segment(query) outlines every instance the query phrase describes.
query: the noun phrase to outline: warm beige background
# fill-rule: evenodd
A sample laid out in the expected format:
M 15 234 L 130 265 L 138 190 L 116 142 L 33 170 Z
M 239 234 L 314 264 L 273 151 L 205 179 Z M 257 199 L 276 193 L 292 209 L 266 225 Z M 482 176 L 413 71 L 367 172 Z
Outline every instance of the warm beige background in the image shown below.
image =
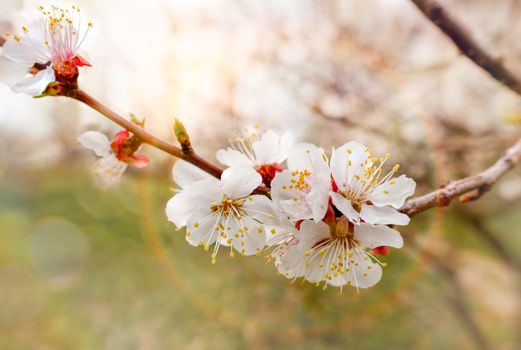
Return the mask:
M 498 349 L 519 349 L 521 307 L 519 285 L 521 237 L 521 171 L 515 169 L 478 203 L 421 214 L 403 231 L 407 246 L 384 259 L 389 263 L 381 283 L 368 291 L 321 289 L 299 282 L 291 285 L 260 257 L 230 259 L 224 252 L 213 267 L 207 254 L 186 244 L 182 235 L 163 217 L 164 206 L 171 193 L 169 169 L 173 161 L 153 149 L 144 150 L 154 161 L 146 171 L 128 173 L 119 189 L 106 192 L 96 189 L 90 177 L 91 155 L 77 146 L 74 138 L 88 128 L 111 133 L 118 129 L 95 113 L 67 99 L 34 99 L 13 93 L 0 83 L 0 349 L 242 349 L 246 348 L 475 349 L 478 345 Z M 82 70 L 81 86 L 124 116 L 131 112 L 146 117 L 149 130 L 171 140 L 170 128 L 174 117 L 181 118 L 189 130 L 195 147 L 210 160 L 234 130 L 257 123 L 281 131 L 291 130 L 299 140 L 318 143 L 328 148 L 356 138 L 382 154 L 388 151 L 419 184 L 418 193 L 424 193 L 447 180 L 471 174 L 487 166 L 521 135 L 521 98 L 489 78 L 458 52 L 407 0 L 183 0 L 152 0 L 148 1 L 100 0 L 79 2 L 86 18 L 95 22 L 82 50 L 94 67 Z M 477 39 L 519 76 L 521 4 L 517 1 L 457 0 L 442 2 L 471 30 Z M 0 32 L 22 25 L 20 12 L 34 9 L 42 2 L 3 0 L 0 5 Z M 6 63 L 0 60 L 0 76 L 9 73 Z

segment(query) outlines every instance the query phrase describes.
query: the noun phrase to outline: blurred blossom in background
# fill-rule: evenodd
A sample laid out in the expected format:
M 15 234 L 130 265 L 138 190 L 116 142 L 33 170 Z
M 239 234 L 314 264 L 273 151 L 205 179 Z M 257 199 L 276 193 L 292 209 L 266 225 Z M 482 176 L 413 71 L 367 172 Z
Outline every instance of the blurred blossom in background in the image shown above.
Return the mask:
M 405 248 L 384 258 L 391 262 L 381 282 L 370 290 L 326 290 L 298 282 L 291 284 L 261 258 L 223 257 L 214 266 L 202 249 L 192 249 L 167 221 L 163 209 L 171 193 L 170 169 L 174 160 L 149 147 L 142 150 L 152 159 L 151 168 L 127 171 L 119 188 L 103 192 L 95 186 L 90 170 L 95 157 L 78 146 L 76 139 L 84 130 L 99 130 L 111 137 L 119 128 L 86 107 L 64 98 L 35 99 L 13 93 L 6 84 L 0 86 L 0 349 L 272 349 L 276 348 L 437 349 L 521 349 L 521 254 L 521 173 L 519 168 L 507 175 L 486 197 L 474 203 L 431 210 L 414 218 L 404 233 Z M 190 0 L 112 1 L 90 0 L 61 3 L 81 5 L 83 17 L 95 23 L 80 52 L 94 67 L 81 71 L 80 86 L 121 115 L 145 117 L 147 130 L 174 143 L 171 127 L 175 117 L 183 121 L 198 152 L 215 162 L 215 151 L 224 146 L 234 131 L 259 123 L 261 128 L 292 132 L 297 140 L 316 143 L 327 149 L 353 139 L 363 142 L 381 154 L 388 152 L 418 184 L 417 194 L 425 193 L 448 180 L 470 175 L 487 167 L 521 135 L 521 99 L 489 77 L 467 59 L 406 0 Z M 520 4 L 517 0 L 443 0 L 443 5 L 468 27 L 479 42 L 521 77 Z M 43 2 L 4 0 L 0 1 L 0 34 L 21 27 L 23 20 Z M 0 77 L 7 81 L 13 69 L 0 57 Z

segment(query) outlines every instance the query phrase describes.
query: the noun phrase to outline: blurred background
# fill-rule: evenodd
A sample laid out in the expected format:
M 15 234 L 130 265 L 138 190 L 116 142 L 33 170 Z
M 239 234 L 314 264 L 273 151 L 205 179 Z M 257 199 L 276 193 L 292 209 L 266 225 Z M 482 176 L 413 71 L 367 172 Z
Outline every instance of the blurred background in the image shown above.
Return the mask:
M 424 212 L 402 231 L 406 245 L 383 259 L 389 264 L 379 285 L 368 290 L 321 288 L 284 279 L 263 257 L 229 258 L 225 253 L 211 266 L 209 254 L 184 242 L 184 233 L 165 220 L 164 207 L 174 187 L 169 173 L 174 160 L 149 147 L 143 150 L 154 163 L 144 170 L 127 172 L 119 188 L 106 191 L 97 188 L 91 175 L 94 155 L 78 146 L 76 139 L 84 130 L 98 130 L 113 135 L 118 129 L 107 120 L 83 106 L 63 98 L 37 99 L 12 93 L 8 86 L 0 83 L 0 349 L 339 349 L 521 349 L 521 169 L 512 171 L 478 202 Z M 94 67 L 82 70 L 81 87 L 118 112 L 146 117 L 148 130 L 174 143 L 170 128 L 175 117 L 183 120 L 198 152 L 215 162 L 215 150 L 224 146 L 232 132 L 259 122 L 262 128 L 292 132 L 298 140 L 317 143 L 328 149 L 350 140 L 362 141 L 379 153 L 390 152 L 404 171 L 418 182 L 417 194 L 425 193 L 452 179 L 470 175 L 489 166 L 506 148 L 521 137 L 521 99 L 465 59 L 407 0 L 155 0 L 130 2 L 123 0 L 80 0 L 84 16 L 95 24 L 81 49 Z M 469 29 L 478 41 L 520 77 L 521 1 L 447 0 L 440 2 Z M 0 4 L 0 33 L 22 27 L 23 17 L 43 2 L 2 0 Z M 0 76 L 8 73 L 5 62 L 0 60 Z

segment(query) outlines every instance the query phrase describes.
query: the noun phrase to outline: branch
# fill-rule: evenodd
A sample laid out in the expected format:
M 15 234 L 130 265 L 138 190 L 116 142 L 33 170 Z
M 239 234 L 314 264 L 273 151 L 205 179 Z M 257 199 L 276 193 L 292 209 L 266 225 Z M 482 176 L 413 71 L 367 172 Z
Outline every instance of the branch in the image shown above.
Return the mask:
M 510 71 L 502 64 L 501 60 L 494 58 L 488 53 L 463 29 L 462 25 L 449 15 L 437 1 L 433 0 L 411 0 L 416 7 L 434 24 L 449 37 L 461 52 L 495 79 L 499 82 L 518 94 L 521 95 L 521 81 Z
M 407 201 L 400 211 L 410 216 L 413 216 L 430 208 L 448 206 L 454 198 L 460 196 L 460 202 L 464 203 L 478 199 L 482 196 L 506 173 L 517 165 L 521 160 L 521 139 L 507 150 L 503 156 L 487 169 L 476 175 L 453 181 L 439 189 L 419 197 L 413 198 Z
M 135 135 L 140 138 L 143 142 L 161 150 L 169 154 L 182 159 L 196 166 L 206 172 L 218 178 L 222 175 L 222 169 L 210 163 L 198 155 L 194 152 L 185 152 L 181 149 L 148 133 L 142 128 L 117 114 L 82 90 L 77 90 L 71 97 L 84 103 Z

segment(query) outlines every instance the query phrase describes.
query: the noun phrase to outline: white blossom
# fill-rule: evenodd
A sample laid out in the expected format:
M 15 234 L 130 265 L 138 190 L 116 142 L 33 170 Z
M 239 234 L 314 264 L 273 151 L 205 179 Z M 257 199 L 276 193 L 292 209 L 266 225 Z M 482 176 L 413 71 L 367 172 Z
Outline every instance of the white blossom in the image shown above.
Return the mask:
M 123 142 L 124 143 L 129 139 L 129 133 L 125 130 L 118 133 L 112 143 L 103 133 L 92 131 L 88 131 L 82 134 L 78 139 L 79 143 L 84 147 L 94 152 L 98 158 L 94 168 L 94 174 L 101 180 L 101 184 L 103 188 L 111 187 L 118 184 L 123 174 L 129 165 L 139 168 L 146 166 L 149 162 L 147 157 L 141 155 L 127 154 L 121 151 Z
M 25 77 L 21 77 L 12 87 L 13 91 L 25 93 L 34 96 L 42 94 L 50 83 L 56 81 L 56 75 L 70 76 L 75 74 L 77 67 L 90 65 L 87 61 L 77 54 L 79 48 L 93 24 L 89 23 L 82 23 L 80 9 L 75 6 L 65 9 L 54 6 L 46 10 L 42 5 L 39 9 L 40 13 L 40 19 L 26 26 L 22 27 L 20 35 L 7 33 L 2 52 L 6 58 L 24 67 Z
M 195 246 L 202 245 L 207 251 L 214 243 L 212 258 L 214 263 L 220 246 L 230 246 L 230 255 L 234 256 L 233 249 L 244 255 L 251 255 L 261 252 L 266 242 L 266 230 L 273 222 L 275 214 L 272 202 L 265 195 L 252 195 L 253 191 L 261 184 L 261 176 L 254 169 L 247 167 L 234 167 L 226 169 L 219 180 L 211 177 L 185 161 L 180 160 L 174 165 L 173 172 L 174 181 L 182 188 L 167 204 L 166 210 L 167 218 L 179 228 L 186 226 L 186 239 L 190 244 Z
M 334 206 L 352 222 L 357 224 L 363 222 L 374 224 L 399 225 L 407 225 L 409 221 L 408 216 L 397 211 L 404 203 L 405 199 L 414 193 L 416 184 L 413 180 L 403 175 L 397 178 L 393 177 L 400 167 L 396 165 L 385 176 L 382 168 L 391 155 L 387 154 L 384 158 L 374 157 L 366 146 L 357 142 L 348 142 L 341 147 L 333 151 L 330 164 L 332 176 L 336 186 L 336 191 L 331 191 L 331 198 Z
M 382 266 L 386 265 L 380 262 L 372 253 L 371 249 L 380 246 L 402 247 L 403 241 L 399 233 L 395 230 L 383 225 L 374 225 L 363 223 L 350 228 L 347 219 L 343 216 L 329 225 L 322 221 L 316 222 L 308 220 L 303 221 L 293 240 L 284 243 L 275 254 L 275 260 L 279 272 L 292 279 L 302 277 L 310 282 L 318 284 L 322 282 L 329 285 L 340 287 L 350 285 L 360 288 L 367 288 L 373 286 L 382 278 Z

